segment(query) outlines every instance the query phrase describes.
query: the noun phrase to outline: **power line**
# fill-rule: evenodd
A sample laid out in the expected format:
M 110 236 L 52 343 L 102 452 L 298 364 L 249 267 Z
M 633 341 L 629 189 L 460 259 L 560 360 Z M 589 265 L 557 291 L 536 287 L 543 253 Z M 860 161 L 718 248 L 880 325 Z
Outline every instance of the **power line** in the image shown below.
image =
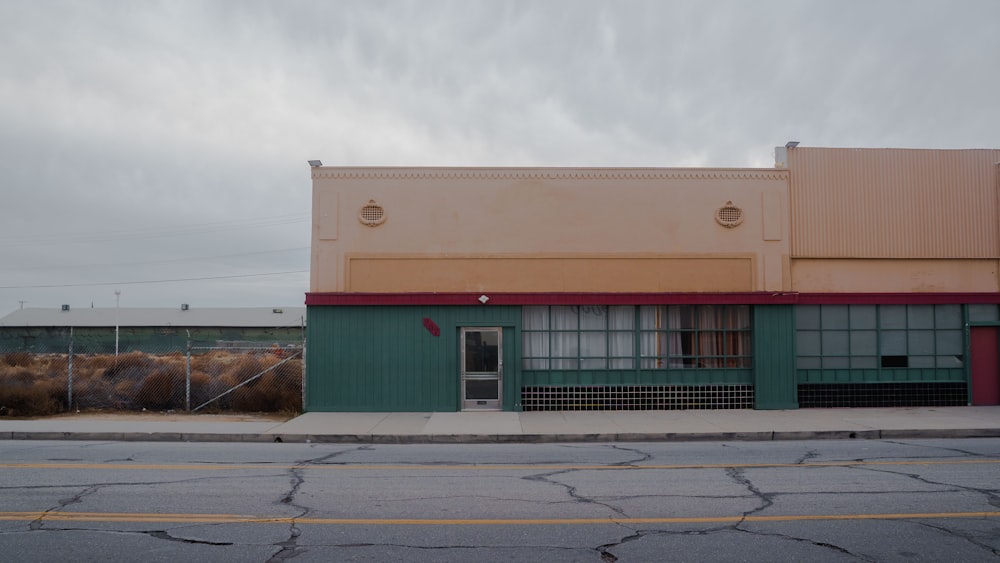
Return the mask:
M 18 272 L 50 270 L 69 270 L 85 268 L 103 268 L 123 266 L 133 266 L 172 263 L 195 262 L 228 258 L 251 256 L 308 250 L 311 247 L 296 247 L 292 248 L 274 250 L 209 256 L 168 259 L 133 262 L 105 263 L 94 263 L 70 265 L 27 267 L 19 267 Z
M 126 285 L 133 285 L 167 283 L 229 279 L 271 276 L 302 273 L 306 273 L 310 270 L 297 270 L 293 271 L 271 272 L 248 274 L 217 276 L 211 276 L 188 278 L 165 279 L 110 282 L 79 283 L 69 284 L 31 285 L 7 286 L 0 286 L 0 289 L 38 289 L 101 286 Z
M 206 224 L 172 228 L 98 231 L 75 233 L 65 233 L 32 238 L 28 240 L 9 240 L 0 242 L 0 246 L 19 246 L 113 241 L 127 238 L 131 240 L 189 235 L 252 228 L 257 228 L 307 222 L 311 219 L 309 215 L 298 214 L 282 216 L 215 222 Z

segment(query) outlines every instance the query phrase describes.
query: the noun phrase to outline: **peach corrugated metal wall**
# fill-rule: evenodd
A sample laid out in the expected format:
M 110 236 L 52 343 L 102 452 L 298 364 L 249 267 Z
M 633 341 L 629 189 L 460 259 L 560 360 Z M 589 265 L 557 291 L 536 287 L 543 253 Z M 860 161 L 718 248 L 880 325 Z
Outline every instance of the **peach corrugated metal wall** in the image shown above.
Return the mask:
M 813 148 L 792 148 L 788 152 L 793 257 L 871 258 L 1000 258 L 998 176 L 1000 150 L 841 149 Z

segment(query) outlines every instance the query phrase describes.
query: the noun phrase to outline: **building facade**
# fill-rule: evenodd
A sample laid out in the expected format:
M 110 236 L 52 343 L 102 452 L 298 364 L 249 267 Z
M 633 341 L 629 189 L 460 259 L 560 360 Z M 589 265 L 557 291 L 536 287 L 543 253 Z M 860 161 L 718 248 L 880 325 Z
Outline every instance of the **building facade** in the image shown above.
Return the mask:
M 1000 150 L 827 149 L 778 147 L 775 168 L 380 168 L 313 167 L 313 226 L 310 291 L 307 296 L 307 411 L 402 411 L 732 408 L 785 409 L 798 407 L 997 404 L 1000 400 L 998 365 L 1000 226 Z

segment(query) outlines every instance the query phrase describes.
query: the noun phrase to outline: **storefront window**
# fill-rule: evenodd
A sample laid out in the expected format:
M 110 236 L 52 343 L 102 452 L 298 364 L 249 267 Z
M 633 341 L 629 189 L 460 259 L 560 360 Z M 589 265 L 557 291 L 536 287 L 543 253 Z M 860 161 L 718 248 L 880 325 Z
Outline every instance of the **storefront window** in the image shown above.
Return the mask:
M 796 331 L 797 363 L 798 369 L 853 369 L 963 367 L 963 352 L 962 311 L 960 305 L 801 305 L 796 308 Z
M 635 369 L 637 354 L 640 369 L 750 368 L 752 355 L 749 306 L 688 305 L 682 306 L 579 306 L 575 307 L 555 306 L 523 307 L 523 369 L 534 370 L 600 370 Z

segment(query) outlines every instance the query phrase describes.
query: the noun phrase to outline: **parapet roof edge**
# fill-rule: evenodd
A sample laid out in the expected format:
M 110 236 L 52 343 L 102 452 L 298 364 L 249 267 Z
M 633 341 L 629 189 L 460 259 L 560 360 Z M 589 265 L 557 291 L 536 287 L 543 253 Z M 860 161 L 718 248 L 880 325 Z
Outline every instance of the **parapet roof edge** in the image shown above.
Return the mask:
M 630 180 L 663 179 L 736 179 L 781 180 L 787 178 L 787 169 L 771 168 L 675 168 L 629 167 L 602 168 L 596 167 L 438 167 L 324 166 L 312 169 L 312 178 L 353 179 L 530 179 L 607 179 Z

